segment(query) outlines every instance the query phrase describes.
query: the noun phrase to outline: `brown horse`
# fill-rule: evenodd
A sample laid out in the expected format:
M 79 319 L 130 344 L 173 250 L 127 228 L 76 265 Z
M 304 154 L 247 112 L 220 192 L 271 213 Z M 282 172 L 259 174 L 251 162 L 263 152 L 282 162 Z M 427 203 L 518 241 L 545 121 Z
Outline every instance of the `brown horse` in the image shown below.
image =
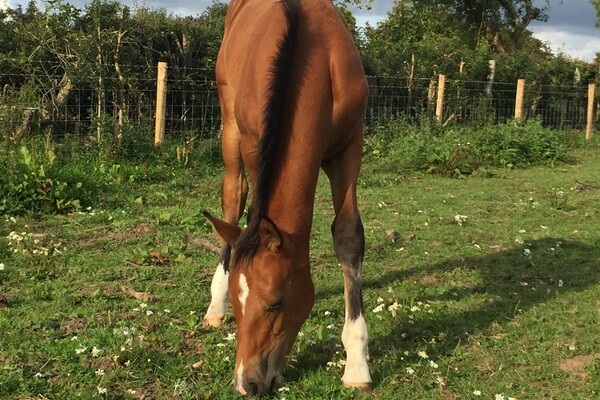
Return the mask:
M 206 325 L 219 326 L 226 310 L 227 291 L 232 304 L 237 324 L 237 354 L 234 378 L 236 388 L 241 394 L 264 395 L 283 382 L 282 373 L 294 342 L 314 303 L 314 290 L 309 267 L 309 243 L 316 186 L 320 168 L 324 169 L 330 181 L 335 213 L 332 229 L 335 250 L 344 272 L 346 314 L 342 338 L 347 355 L 347 362 L 342 380 L 345 386 L 370 389 L 371 379 L 366 358 L 367 328 L 363 314 L 360 271 L 364 250 L 364 235 L 356 200 L 356 183 L 360 168 L 363 139 L 363 119 L 366 106 L 368 88 L 363 68 L 345 21 L 330 0 L 232 0 L 227 13 L 225 32 L 217 62 L 217 75 L 223 122 L 223 155 L 226 168 L 222 202 L 224 221 L 205 214 L 223 240 L 221 258 L 211 286 L 212 299 L 204 319 Z M 252 201 L 248 214 L 248 226 L 241 230 L 237 225 L 244 210 L 248 189 L 245 168 L 252 184 Z

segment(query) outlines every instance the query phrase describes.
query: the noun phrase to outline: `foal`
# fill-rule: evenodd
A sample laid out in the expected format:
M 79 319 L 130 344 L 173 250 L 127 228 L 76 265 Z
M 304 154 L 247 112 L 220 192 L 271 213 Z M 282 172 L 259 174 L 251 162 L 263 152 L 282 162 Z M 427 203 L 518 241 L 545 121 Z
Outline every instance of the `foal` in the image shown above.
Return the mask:
M 211 285 L 211 301 L 204 319 L 206 325 L 219 326 L 226 310 L 227 293 L 232 304 L 237 324 L 237 353 L 234 379 L 236 388 L 241 394 L 262 395 L 283 384 L 282 372 L 296 337 L 314 302 L 314 289 L 309 268 L 309 244 L 316 184 L 321 167 L 330 179 L 335 217 L 331 228 L 336 253 L 344 271 L 345 318 L 342 339 L 347 355 L 347 361 L 342 381 L 345 386 L 371 389 L 371 378 L 366 360 L 367 328 L 364 318 L 360 277 L 364 248 L 363 228 L 357 207 L 356 184 L 360 168 L 363 139 L 363 118 L 367 101 L 368 87 L 361 62 L 344 19 L 329 0 L 232 0 L 227 13 L 225 31 L 217 62 L 217 77 L 223 121 L 222 149 L 226 170 L 223 186 L 222 204 L 224 221 L 205 213 L 222 240 L 221 258 Z M 245 206 L 248 189 L 245 169 L 252 184 L 252 202 L 249 210 L 248 225 L 244 230 L 237 227 Z

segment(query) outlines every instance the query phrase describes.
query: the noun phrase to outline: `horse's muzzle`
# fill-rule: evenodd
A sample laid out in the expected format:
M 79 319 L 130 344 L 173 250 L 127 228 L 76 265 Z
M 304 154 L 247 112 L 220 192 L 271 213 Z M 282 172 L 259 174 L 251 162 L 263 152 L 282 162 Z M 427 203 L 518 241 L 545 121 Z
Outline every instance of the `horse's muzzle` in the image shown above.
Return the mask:
M 245 396 L 255 396 L 260 397 L 266 395 L 275 390 L 283 386 L 284 378 L 278 374 L 270 377 L 265 381 L 255 380 L 251 380 L 238 386 L 238 392 Z

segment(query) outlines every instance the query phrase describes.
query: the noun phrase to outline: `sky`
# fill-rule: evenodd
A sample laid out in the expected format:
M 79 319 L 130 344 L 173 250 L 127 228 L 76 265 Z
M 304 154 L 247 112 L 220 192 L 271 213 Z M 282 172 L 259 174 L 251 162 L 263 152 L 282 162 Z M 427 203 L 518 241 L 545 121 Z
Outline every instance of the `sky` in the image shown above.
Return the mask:
M 595 27 L 596 19 L 595 10 L 589 0 L 549 0 L 548 22 L 534 22 L 528 27 L 537 38 L 548 44 L 554 53 L 563 52 L 570 57 L 590 61 L 595 58 L 595 53 L 600 51 L 600 30 Z M 145 6 L 153 8 L 165 8 L 172 13 L 180 15 L 200 15 L 213 0 L 171 0 L 165 4 L 164 0 L 119 0 L 122 3 L 134 6 Z M 358 26 L 364 26 L 367 22 L 372 26 L 385 19 L 387 14 L 391 10 L 394 0 L 374 0 L 371 10 L 357 10 L 355 14 Z M 11 8 L 19 4 L 26 6 L 29 0 L 0 0 L 0 8 L 7 3 Z M 90 0 L 65 0 L 79 7 L 81 7 Z M 545 5 L 545 0 L 535 0 L 534 5 L 541 6 Z

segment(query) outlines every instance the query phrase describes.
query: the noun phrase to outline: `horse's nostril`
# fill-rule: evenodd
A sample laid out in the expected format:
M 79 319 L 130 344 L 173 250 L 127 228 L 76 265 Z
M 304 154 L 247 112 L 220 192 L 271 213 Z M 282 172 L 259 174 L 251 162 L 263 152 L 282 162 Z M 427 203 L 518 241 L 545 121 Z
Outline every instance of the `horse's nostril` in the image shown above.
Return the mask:
M 255 381 L 251 381 L 246 385 L 244 385 L 244 389 L 245 389 L 248 395 L 255 396 L 260 396 L 262 395 L 260 385 Z
M 283 378 L 280 376 L 274 376 L 271 380 L 269 386 L 269 392 L 276 390 L 282 387 L 284 383 Z

